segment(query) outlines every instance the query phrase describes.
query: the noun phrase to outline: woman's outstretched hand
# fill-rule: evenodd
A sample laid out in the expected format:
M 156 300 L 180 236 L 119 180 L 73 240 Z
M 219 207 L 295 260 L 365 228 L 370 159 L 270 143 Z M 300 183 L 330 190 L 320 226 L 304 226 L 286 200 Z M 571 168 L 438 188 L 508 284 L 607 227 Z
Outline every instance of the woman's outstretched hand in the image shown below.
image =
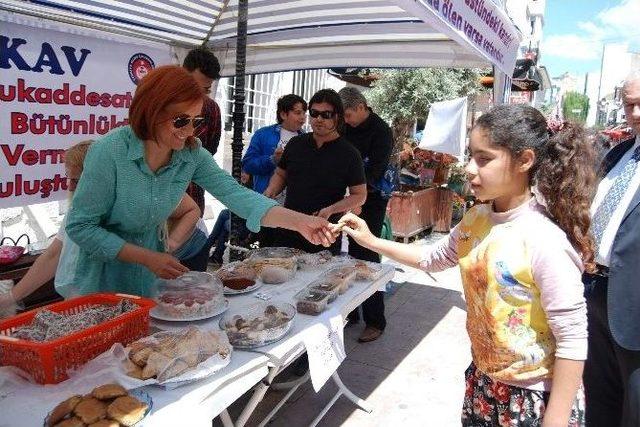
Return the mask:
M 332 225 L 323 217 L 300 214 L 295 220 L 295 227 L 294 229 L 304 236 L 308 241 L 315 245 L 320 245 L 327 247 L 334 243 L 337 237 L 332 230 Z

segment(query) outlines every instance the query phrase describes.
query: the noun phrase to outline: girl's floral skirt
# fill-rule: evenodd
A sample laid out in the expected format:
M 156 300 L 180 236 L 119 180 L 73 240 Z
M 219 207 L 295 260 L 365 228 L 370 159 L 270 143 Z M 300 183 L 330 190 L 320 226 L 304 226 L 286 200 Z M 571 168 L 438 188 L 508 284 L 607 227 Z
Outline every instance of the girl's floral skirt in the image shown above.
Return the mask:
M 550 393 L 542 391 L 533 390 L 512 386 L 493 380 L 479 370 L 472 362 L 465 373 L 466 385 L 462 414 L 462 426 L 485 427 L 503 426 L 508 427 L 516 426 L 527 427 L 537 427 L 542 425 L 542 421 Z M 582 386 L 575 400 L 567 427 L 579 427 L 585 425 L 584 416 L 585 401 Z

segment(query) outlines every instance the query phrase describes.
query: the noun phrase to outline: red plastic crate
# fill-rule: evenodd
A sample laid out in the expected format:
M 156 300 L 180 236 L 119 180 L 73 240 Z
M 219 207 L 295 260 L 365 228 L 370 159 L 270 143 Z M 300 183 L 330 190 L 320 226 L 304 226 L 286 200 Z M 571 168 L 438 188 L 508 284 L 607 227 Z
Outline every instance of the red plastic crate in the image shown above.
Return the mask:
M 56 384 L 68 378 L 68 371 L 79 368 L 87 362 L 107 350 L 115 343 L 127 344 L 147 335 L 149 331 L 149 311 L 155 304 L 153 300 L 130 295 L 104 293 L 78 297 L 29 311 L 0 322 L 0 365 L 13 366 L 21 369 L 32 376 L 33 380 L 41 384 Z M 11 333 L 21 326 L 30 324 L 38 311 L 45 308 L 54 312 L 70 315 L 78 313 L 98 304 L 107 305 L 114 305 L 122 299 L 126 299 L 137 305 L 136 309 L 101 324 L 85 329 L 55 340 L 43 342 L 35 342 L 10 337 Z

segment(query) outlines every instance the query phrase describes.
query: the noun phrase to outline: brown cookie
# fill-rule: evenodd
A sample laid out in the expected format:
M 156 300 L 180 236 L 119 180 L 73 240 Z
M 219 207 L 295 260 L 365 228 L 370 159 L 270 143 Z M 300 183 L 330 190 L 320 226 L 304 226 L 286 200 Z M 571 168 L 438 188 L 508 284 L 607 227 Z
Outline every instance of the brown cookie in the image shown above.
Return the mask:
M 135 351 L 133 350 L 129 353 L 129 357 L 132 362 L 141 367 L 144 367 L 150 354 L 154 351 L 152 347 L 145 347 L 139 349 Z
M 124 396 L 116 398 L 109 406 L 107 410 L 109 418 L 116 420 L 126 426 L 131 426 L 140 421 L 144 416 L 148 406 L 132 396 Z
M 103 420 L 98 421 L 95 423 L 90 424 L 88 427 L 120 427 L 120 423 L 114 420 L 107 419 L 103 419 Z
M 82 399 L 82 396 L 78 395 L 69 398 L 57 405 L 51 412 L 48 419 L 48 426 L 52 426 L 62 420 L 68 415 L 71 414 L 77 405 Z
M 143 375 L 143 369 L 138 366 L 134 365 L 135 366 L 127 371 L 127 375 L 133 378 L 139 379 L 140 380 L 144 380 Z
M 100 400 L 107 400 L 112 399 L 118 397 L 127 395 L 127 390 L 123 387 L 118 384 L 106 384 L 95 388 L 92 392 L 92 396 Z
M 86 397 L 75 407 L 74 411 L 75 415 L 79 417 L 84 423 L 89 424 L 96 422 L 106 417 L 107 413 L 107 404 L 93 397 Z
M 65 419 L 58 423 L 53 426 L 55 427 L 84 427 L 87 425 L 81 421 L 82 420 L 77 417 L 70 417 L 72 418 Z

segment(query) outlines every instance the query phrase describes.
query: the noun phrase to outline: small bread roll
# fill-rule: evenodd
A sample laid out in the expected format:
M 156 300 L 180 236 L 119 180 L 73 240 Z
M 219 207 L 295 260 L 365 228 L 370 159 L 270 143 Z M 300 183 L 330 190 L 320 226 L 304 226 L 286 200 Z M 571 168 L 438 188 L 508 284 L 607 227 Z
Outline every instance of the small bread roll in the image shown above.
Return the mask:
M 109 400 L 118 397 L 122 396 L 127 395 L 127 390 L 119 384 L 106 384 L 95 388 L 92 392 L 92 396 L 100 400 Z
M 98 421 L 106 417 L 107 413 L 107 404 L 93 397 L 86 397 L 75 407 L 74 411 L 75 415 L 81 419 L 86 424 L 90 424 Z
M 109 418 L 113 419 L 126 426 L 131 426 L 140 421 L 144 416 L 148 406 L 135 398 L 130 396 L 123 396 L 116 399 L 108 407 L 107 411 Z

